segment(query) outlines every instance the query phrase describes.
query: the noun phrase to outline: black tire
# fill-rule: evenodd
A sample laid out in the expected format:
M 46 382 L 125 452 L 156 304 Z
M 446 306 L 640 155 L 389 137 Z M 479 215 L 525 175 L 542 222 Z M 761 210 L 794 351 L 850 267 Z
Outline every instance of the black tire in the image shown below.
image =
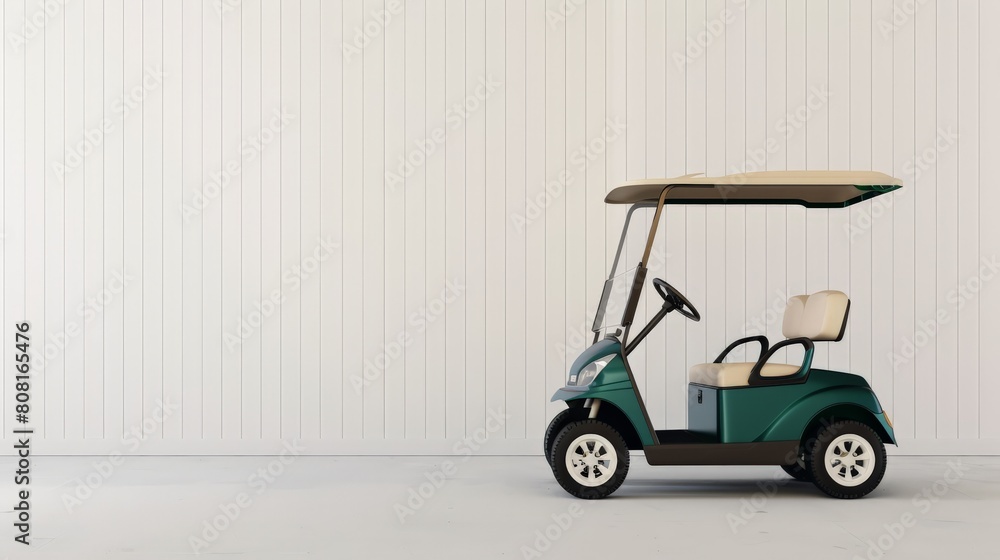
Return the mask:
M 781 465 L 781 468 L 789 475 L 797 481 L 806 482 L 812 482 L 812 478 L 809 472 L 802 466 L 798 463 L 790 465 Z
M 884 475 L 886 469 L 887 459 L 885 446 L 874 430 L 866 424 L 855 421 L 840 421 L 819 430 L 807 462 L 813 482 L 818 488 L 829 496 L 841 499 L 856 499 L 867 495 L 877 487 Z M 826 463 L 827 451 L 832 447 L 836 448 L 831 452 L 835 455 L 834 461 L 842 461 L 835 456 L 844 457 L 845 465 L 840 467 L 838 475 L 832 477 L 830 470 L 839 470 L 834 466 L 828 469 Z M 871 472 L 862 483 L 852 486 L 848 484 L 847 479 L 861 471 L 856 467 L 870 468 Z M 854 436 L 860 447 L 851 442 L 838 443 L 837 439 L 843 436 Z M 863 462 L 853 458 L 867 452 L 871 458 Z M 850 466 L 846 460 L 856 461 L 857 466 Z M 866 443 L 868 448 L 864 449 Z
M 551 452 L 556 436 L 564 426 L 573 421 L 586 419 L 589 414 L 589 408 L 579 407 L 572 407 L 559 412 L 551 421 L 546 430 L 543 442 L 543 451 L 546 462 L 552 467 Z
M 550 457 L 550 462 L 555 478 L 562 488 L 572 495 L 584 499 L 601 499 L 610 495 L 620 487 L 628 473 L 630 456 L 625 440 L 612 426 L 595 419 L 586 419 L 572 422 L 564 427 L 555 438 Z M 566 456 L 575 451 L 570 449 L 576 439 L 590 435 L 596 435 L 605 440 L 614 448 L 616 465 L 612 473 L 604 470 L 605 466 L 598 464 L 596 469 L 589 467 L 583 468 L 588 476 L 596 476 L 600 478 L 598 485 L 590 486 L 582 484 L 576 480 L 567 467 Z M 599 451 L 595 445 L 591 450 L 595 457 L 606 457 L 608 453 L 597 455 Z

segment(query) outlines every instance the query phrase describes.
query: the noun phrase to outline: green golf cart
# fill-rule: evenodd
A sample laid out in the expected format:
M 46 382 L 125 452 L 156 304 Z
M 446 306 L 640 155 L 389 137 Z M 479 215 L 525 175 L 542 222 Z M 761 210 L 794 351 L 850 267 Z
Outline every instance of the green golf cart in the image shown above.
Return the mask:
M 880 482 L 886 469 L 885 444 L 896 444 L 891 421 L 867 381 L 861 376 L 811 367 L 815 343 L 843 339 L 851 302 L 844 293 L 831 290 L 789 298 L 781 329 L 786 339 L 773 344 L 764 336 L 751 336 L 734 341 L 711 363 L 693 365 L 689 372 L 687 430 L 656 430 L 651 423 L 630 366 L 629 355 L 668 314 L 675 311 L 691 321 L 700 321 L 700 314 L 683 294 L 659 277 L 651 281 L 663 304 L 642 329 L 630 336 L 664 206 L 678 204 L 799 205 L 809 208 L 843 208 L 900 188 L 901 181 L 878 172 L 848 172 L 784 171 L 747 173 L 718 177 L 691 176 L 631 182 L 610 191 L 604 202 L 630 205 L 608 279 L 605 283 L 593 325 L 594 341 L 571 365 L 566 384 L 551 397 L 569 405 L 552 419 L 544 438 L 544 453 L 560 486 L 578 498 L 593 499 L 608 497 L 622 484 L 629 470 L 630 450 L 642 450 L 650 465 L 777 465 L 797 480 L 813 482 L 821 491 L 835 498 L 859 498 L 871 492 Z M 634 212 L 644 208 L 653 211 L 638 266 L 619 272 Z M 725 362 L 728 355 L 743 344 L 759 345 L 759 356 L 755 362 Z M 800 346 L 803 357 L 800 364 L 772 363 L 778 351 Z

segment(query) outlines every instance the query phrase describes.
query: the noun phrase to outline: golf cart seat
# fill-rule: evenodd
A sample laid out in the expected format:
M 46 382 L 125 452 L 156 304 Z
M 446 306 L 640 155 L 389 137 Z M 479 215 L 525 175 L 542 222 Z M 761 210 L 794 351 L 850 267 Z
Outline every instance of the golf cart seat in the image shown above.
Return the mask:
M 804 381 L 811 364 L 814 341 L 838 341 L 843 338 L 850 305 L 847 295 L 840 291 L 827 290 L 808 295 L 794 296 L 788 300 L 781 329 L 787 339 L 769 348 L 767 338 L 763 336 L 752 336 L 735 341 L 720 354 L 713 363 L 698 364 L 689 369 L 689 383 L 723 388 L 756 385 L 770 385 Z M 762 348 L 757 362 L 724 363 L 725 358 L 734 348 L 749 342 L 758 342 Z M 778 349 L 797 344 L 804 346 L 805 354 L 801 365 L 771 363 L 767 362 Z

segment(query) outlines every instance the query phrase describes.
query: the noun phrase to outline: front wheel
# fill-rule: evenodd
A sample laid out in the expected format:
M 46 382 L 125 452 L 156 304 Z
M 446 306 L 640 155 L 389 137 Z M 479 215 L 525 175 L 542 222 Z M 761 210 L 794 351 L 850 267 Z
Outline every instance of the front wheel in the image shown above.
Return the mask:
M 885 446 L 873 429 L 867 425 L 856 421 L 843 421 L 835 423 L 820 430 L 807 462 L 814 484 L 825 493 L 833 497 L 843 499 L 853 499 L 863 497 L 875 489 L 881 481 L 886 469 L 887 458 Z
M 626 443 L 617 430 L 602 421 L 591 419 L 573 422 L 565 426 L 556 437 L 551 452 L 551 462 L 556 480 L 567 492 L 579 498 L 588 499 L 601 499 L 610 495 L 622 485 L 628 473 L 630 456 Z
M 543 450 L 545 459 L 553 468 L 552 456 L 551 452 L 557 435 L 567 424 L 573 421 L 585 419 L 589 414 L 589 409 L 582 407 L 572 407 L 561 411 L 553 418 L 546 430 L 543 441 Z

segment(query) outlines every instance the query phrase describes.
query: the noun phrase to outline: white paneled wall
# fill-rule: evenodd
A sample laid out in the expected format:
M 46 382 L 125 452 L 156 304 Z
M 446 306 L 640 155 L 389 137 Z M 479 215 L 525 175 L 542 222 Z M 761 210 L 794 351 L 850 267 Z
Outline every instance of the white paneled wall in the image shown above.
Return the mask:
M 31 420 L 40 453 L 269 453 L 298 437 L 310 453 L 462 452 L 463 438 L 489 433 L 481 452 L 536 452 L 547 419 L 562 405 L 547 403 L 576 353 L 585 346 L 587 326 L 626 210 L 601 203 L 607 190 L 625 179 L 766 169 L 876 169 L 903 179 L 906 187 L 892 195 L 842 211 L 776 207 L 670 207 L 651 271 L 684 290 L 706 317 L 698 325 L 672 316 L 632 358 L 654 424 L 683 426 L 687 365 L 710 359 L 734 337 L 761 332 L 778 339 L 784 297 L 833 287 L 852 295 L 852 316 L 845 341 L 819 348 L 814 365 L 858 372 L 870 380 L 894 419 L 904 452 L 1000 453 L 1000 378 L 992 364 L 1000 333 L 1000 221 L 1000 190 L 988 179 L 999 151 L 1000 1 L 908 1 L 560 1 L 79 0 L 45 13 L 42 2 L 3 3 L 2 126 L 3 437 L 14 429 L 13 325 L 30 320 L 35 360 Z M 639 315 L 651 316 L 659 302 L 648 298 Z

